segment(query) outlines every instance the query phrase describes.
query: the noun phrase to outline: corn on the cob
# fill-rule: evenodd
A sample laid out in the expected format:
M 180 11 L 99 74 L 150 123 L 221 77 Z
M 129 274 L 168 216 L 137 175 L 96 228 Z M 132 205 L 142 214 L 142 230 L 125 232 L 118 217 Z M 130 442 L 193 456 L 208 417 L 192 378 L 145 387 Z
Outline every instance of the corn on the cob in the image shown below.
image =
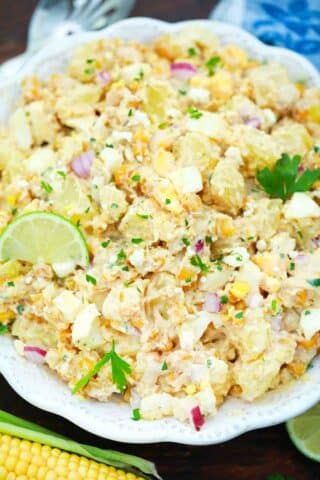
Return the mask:
M 89 459 L 38 443 L 20 439 L 12 436 L 0 434 L 0 480 L 79 480 L 83 479 L 88 480 L 138 480 L 143 478 L 134 475 L 94 461 Z

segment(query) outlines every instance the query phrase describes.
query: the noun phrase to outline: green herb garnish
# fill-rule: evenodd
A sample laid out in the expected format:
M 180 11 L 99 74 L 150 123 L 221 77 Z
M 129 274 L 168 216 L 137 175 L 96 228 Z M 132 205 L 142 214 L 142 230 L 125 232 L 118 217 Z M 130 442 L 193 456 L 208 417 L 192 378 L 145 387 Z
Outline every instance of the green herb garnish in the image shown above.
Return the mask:
M 16 310 L 18 314 L 22 314 L 23 313 L 25 309 L 24 305 L 20 304 L 19 303 L 16 307 Z
M 162 365 L 161 370 L 164 371 L 168 370 L 168 366 L 165 360 Z
M 235 318 L 240 319 L 242 319 L 244 314 L 242 313 L 244 312 L 240 311 L 239 312 L 235 314 Z
M 197 56 L 198 53 L 197 52 L 195 48 L 194 47 L 190 47 L 189 49 L 188 47 L 188 54 L 190 57 L 194 57 Z
M 137 174 L 131 177 L 132 181 L 139 182 L 141 178 L 141 176 Z
M 123 260 L 127 258 L 127 256 L 123 249 L 122 249 L 118 252 L 117 257 L 117 264 L 121 264 L 123 261 Z
M 17 214 L 18 210 L 17 208 L 13 208 L 11 211 L 12 215 L 15 216 Z
M 191 257 L 190 260 L 191 265 L 198 267 L 203 273 L 209 272 L 208 271 L 208 266 L 204 263 L 199 255 L 195 255 Z
M 147 220 L 147 219 L 152 218 L 151 215 L 145 214 L 141 214 L 137 213 L 136 216 L 139 218 Z
M 167 205 L 171 204 L 171 199 L 167 198 L 165 200 L 165 204 Z
M 8 332 L 8 326 L 4 324 L 0 323 L 0 335 L 2 335 Z
M 107 248 L 111 241 L 110 238 L 109 240 L 102 242 L 101 245 L 103 248 Z
M 63 178 L 66 178 L 66 173 L 64 171 L 60 170 L 59 171 L 58 169 L 57 174 Z
M 185 246 L 190 246 L 190 241 L 186 238 L 184 238 L 186 237 L 182 238 L 182 242 L 183 242 Z
M 221 61 L 221 58 L 218 56 L 213 56 L 205 64 L 208 70 L 208 75 L 211 76 L 214 74 L 217 66 Z
M 48 183 L 44 181 L 41 181 L 41 186 L 47 193 L 51 193 L 53 190 L 52 186 Z
M 191 106 L 189 106 L 188 111 L 189 114 L 192 119 L 197 119 L 201 118 L 203 114 L 196 108 Z
M 314 152 L 316 153 L 320 153 L 320 146 L 316 145 L 313 147 Z
M 130 117 L 133 116 L 133 111 L 131 107 L 128 112 L 128 116 Z
M 87 282 L 92 284 L 95 285 L 97 284 L 97 282 L 96 278 L 88 274 L 86 274 L 86 278 L 85 276 Z
M 14 281 L 8 281 L 7 284 L 8 287 L 14 287 L 15 285 Z
M 220 299 L 222 305 L 223 304 L 227 304 L 228 302 L 228 296 L 226 295 L 222 295 Z
M 139 244 L 143 242 L 143 239 L 141 238 L 132 238 L 131 241 L 133 244 Z
M 285 153 L 284 153 L 276 163 L 272 171 L 267 167 L 257 172 L 256 177 L 263 189 L 271 196 L 287 200 L 294 192 L 304 192 L 310 190 L 315 182 L 320 179 L 320 169 L 315 169 L 313 170 L 307 169 L 298 177 L 298 170 L 301 159 L 301 155 L 296 155 L 292 157 Z
M 320 285 L 320 278 L 314 278 L 316 279 L 311 279 L 306 281 L 311 285 L 315 287 L 319 287 Z
M 139 408 L 134 408 L 132 412 L 133 416 L 132 415 L 132 420 L 137 421 L 139 421 L 141 418 L 141 416 Z
M 108 361 L 111 361 L 112 377 L 113 382 L 121 393 L 125 390 L 127 383 L 126 374 L 131 374 L 131 368 L 129 364 L 120 357 L 119 357 L 115 351 L 115 343 L 113 339 L 111 350 L 105 354 L 99 362 L 83 377 L 75 385 L 72 390 L 72 394 L 74 394 L 87 385 L 91 379 L 91 378 L 95 376 Z

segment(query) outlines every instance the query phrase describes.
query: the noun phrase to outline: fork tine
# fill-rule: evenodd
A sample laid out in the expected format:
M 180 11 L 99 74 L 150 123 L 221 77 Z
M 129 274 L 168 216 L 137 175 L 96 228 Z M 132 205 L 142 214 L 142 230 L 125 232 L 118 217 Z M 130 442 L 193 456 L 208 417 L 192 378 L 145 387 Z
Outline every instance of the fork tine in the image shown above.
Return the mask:
M 79 19 L 79 18 L 84 19 L 88 19 L 91 14 L 91 12 L 95 10 L 96 7 L 98 7 L 102 0 L 88 0 L 79 5 L 77 5 L 78 1 L 74 0 L 72 2 L 72 12 L 69 18 L 75 21 Z
M 119 4 L 118 0 L 108 0 L 110 1 L 104 3 L 96 10 L 92 14 L 87 20 L 88 28 L 91 29 L 96 29 L 103 28 L 104 25 L 105 27 L 106 22 L 106 18 L 104 18 L 107 14 L 115 8 L 119 6 Z M 110 14 L 109 17 L 111 20 L 114 14 Z

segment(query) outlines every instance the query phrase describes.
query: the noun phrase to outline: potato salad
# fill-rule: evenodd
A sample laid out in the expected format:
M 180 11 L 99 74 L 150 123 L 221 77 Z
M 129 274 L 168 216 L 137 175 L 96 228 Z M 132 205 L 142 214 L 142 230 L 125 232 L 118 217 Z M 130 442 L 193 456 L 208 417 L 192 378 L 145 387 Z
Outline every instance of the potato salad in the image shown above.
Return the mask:
M 320 90 L 301 82 L 291 81 L 285 68 L 277 63 L 255 61 L 236 45 L 221 45 L 213 33 L 193 25 L 182 31 L 162 36 L 149 45 L 115 39 L 96 40 L 75 50 L 66 70 L 45 80 L 33 76 L 23 79 L 21 96 L 7 124 L 0 129 L 0 334 L 11 334 L 18 354 L 55 372 L 68 386 L 70 393 L 107 402 L 115 399 L 130 405 L 132 421 L 174 417 L 199 429 L 230 396 L 251 402 L 281 385 L 294 381 L 304 374 L 320 346 Z

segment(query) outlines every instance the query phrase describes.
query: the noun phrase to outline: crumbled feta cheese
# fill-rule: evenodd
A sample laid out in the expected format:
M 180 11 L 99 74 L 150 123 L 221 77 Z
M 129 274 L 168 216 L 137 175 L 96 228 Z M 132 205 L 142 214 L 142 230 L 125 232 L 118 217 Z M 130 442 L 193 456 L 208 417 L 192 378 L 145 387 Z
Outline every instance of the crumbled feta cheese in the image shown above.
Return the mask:
M 132 265 L 136 267 L 140 267 L 143 265 L 145 257 L 144 256 L 144 249 L 142 248 L 136 248 L 133 253 L 129 256 L 129 260 Z
M 203 189 L 202 178 L 198 168 L 194 167 L 184 167 L 177 170 L 169 175 L 169 176 L 175 187 L 178 192 L 185 193 L 195 193 L 199 192 Z
M 81 301 L 71 292 L 67 290 L 63 290 L 53 301 L 54 304 L 63 315 L 68 322 L 73 322 L 75 318 L 81 307 Z
M 187 95 L 189 99 L 196 103 L 208 103 L 210 99 L 210 94 L 209 90 L 203 88 L 191 87 L 189 90 Z
M 285 218 L 290 219 L 295 219 L 313 217 L 320 217 L 320 208 L 316 202 L 309 197 L 306 193 L 296 192 L 289 201 L 285 203 L 284 210 L 284 214 Z
M 310 340 L 316 332 L 320 331 L 320 309 L 318 308 L 309 308 L 311 309 L 304 310 L 301 315 L 300 320 L 300 326 L 306 339 Z
M 104 341 L 100 328 L 99 323 L 99 316 L 100 314 L 95 305 L 96 304 L 89 304 L 82 308 L 76 317 L 72 330 L 72 340 L 73 344 L 79 347 L 91 349 L 102 345 Z
M 249 254 L 246 248 L 244 247 L 237 247 L 232 250 L 230 254 L 223 257 L 223 262 L 233 267 L 238 267 L 246 263 L 249 259 Z
M 53 263 L 52 266 L 53 270 L 54 270 L 58 277 L 62 278 L 68 275 L 74 271 L 75 267 L 75 263 L 71 261 L 66 261 L 68 262 Z

